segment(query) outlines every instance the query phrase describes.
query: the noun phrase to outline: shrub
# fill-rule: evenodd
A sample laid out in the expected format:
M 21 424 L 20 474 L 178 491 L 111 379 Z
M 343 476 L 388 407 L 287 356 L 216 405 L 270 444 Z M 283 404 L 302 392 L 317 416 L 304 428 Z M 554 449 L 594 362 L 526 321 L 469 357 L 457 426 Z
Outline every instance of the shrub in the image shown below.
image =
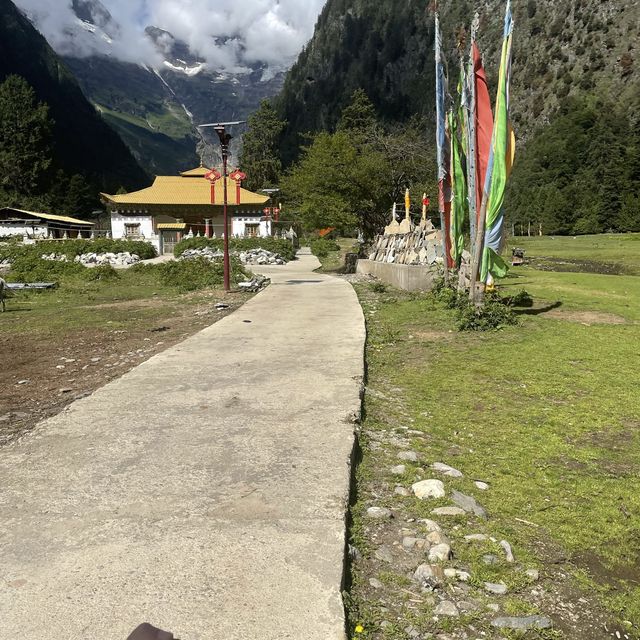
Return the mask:
M 269 237 L 265 238 L 230 238 L 229 242 L 230 252 L 237 252 L 255 249 L 261 249 L 279 254 L 284 258 L 289 261 L 294 259 L 296 251 L 292 243 L 288 240 L 280 238 Z M 219 250 L 223 250 L 223 240 L 218 238 L 214 239 L 198 237 L 183 240 L 177 244 L 174 250 L 175 257 L 179 257 L 188 249 L 200 249 L 208 247 Z
M 506 326 L 517 324 L 517 318 L 511 307 L 505 304 L 503 300 L 495 294 L 486 294 L 483 306 L 479 307 L 467 300 L 464 304 L 460 303 L 457 309 L 457 326 L 459 331 L 484 331 L 500 329 Z
M 224 282 L 224 269 L 223 260 L 211 261 L 202 257 L 181 261 L 172 261 L 160 264 L 150 265 L 138 264 L 131 269 L 139 273 L 150 274 L 158 278 L 164 285 L 176 288 L 181 291 L 193 291 L 209 287 L 221 287 Z M 248 275 L 237 258 L 232 257 L 231 264 L 231 280 L 234 285 Z
M 91 268 L 87 268 L 85 273 L 83 275 L 87 281 L 112 281 L 120 279 L 120 274 L 112 265 L 106 264 L 105 265 L 101 265 Z
M 315 256 L 319 258 L 323 258 L 327 256 L 330 252 L 335 251 L 339 251 L 340 249 L 339 245 L 333 240 L 325 238 L 318 238 L 310 241 L 310 247 L 312 252 Z
M 13 259 L 11 271 L 9 275 L 11 280 L 15 281 L 34 282 L 58 282 L 61 278 L 77 276 L 82 277 L 87 270 L 84 266 L 74 262 L 66 262 L 48 261 L 32 255 L 21 255 Z
M 87 253 L 122 253 L 126 252 L 138 255 L 142 259 L 148 259 L 156 257 L 157 253 L 153 245 L 143 241 L 121 240 L 102 238 L 96 239 L 46 240 L 30 245 L 24 245 L 20 243 L 13 243 L 0 247 L 0 258 L 8 258 L 13 261 L 16 257 L 29 256 L 39 259 L 42 255 L 54 253 L 66 256 L 71 262 L 76 256 Z

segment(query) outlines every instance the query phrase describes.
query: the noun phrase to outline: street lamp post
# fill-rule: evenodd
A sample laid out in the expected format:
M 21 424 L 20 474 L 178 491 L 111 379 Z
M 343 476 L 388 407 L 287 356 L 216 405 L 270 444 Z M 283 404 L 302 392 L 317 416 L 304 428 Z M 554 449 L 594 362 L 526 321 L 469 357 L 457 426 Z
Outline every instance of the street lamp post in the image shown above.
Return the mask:
M 226 131 L 226 127 L 237 125 L 244 124 L 244 121 L 234 121 L 236 122 L 215 123 L 200 125 L 199 128 L 212 127 L 219 137 L 221 147 L 223 166 L 222 176 L 223 182 L 223 227 L 224 279 L 224 287 L 225 291 L 230 291 L 230 268 L 229 245 L 228 212 L 228 199 L 227 176 L 229 146 L 232 136 Z

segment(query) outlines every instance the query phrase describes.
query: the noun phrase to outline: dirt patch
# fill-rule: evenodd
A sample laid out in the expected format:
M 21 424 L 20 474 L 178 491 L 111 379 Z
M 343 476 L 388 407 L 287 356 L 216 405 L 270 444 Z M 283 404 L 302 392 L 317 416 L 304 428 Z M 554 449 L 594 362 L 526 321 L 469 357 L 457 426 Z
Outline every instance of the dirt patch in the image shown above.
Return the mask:
M 533 268 L 544 271 L 563 272 L 586 273 L 613 275 L 623 275 L 628 273 L 623 264 L 584 260 L 547 257 L 532 257 L 526 261 Z
M 125 330 L 112 330 L 108 326 L 98 329 L 73 329 L 62 334 L 26 333 L 0 336 L 0 349 L 3 364 L 0 375 L 0 445 L 8 443 L 31 429 L 42 419 L 55 415 L 75 400 L 84 397 L 148 359 L 221 319 L 242 305 L 249 297 L 245 294 L 224 294 L 220 292 L 200 295 L 198 304 L 168 304 L 165 300 L 137 301 L 105 306 L 141 307 L 155 306 L 160 311 L 156 315 Z M 214 306 L 223 298 L 230 308 L 219 311 Z
M 545 588 L 532 590 L 532 594 L 537 605 L 551 616 L 557 629 L 563 633 L 564 638 L 579 640 L 601 640 L 605 638 L 615 638 L 628 639 L 632 637 L 628 630 L 612 622 L 611 616 L 602 606 L 592 592 L 580 588 L 576 585 L 573 575 L 577 569 L 589 569 L 588 565 L 579 561 L 578 555 L 570 559 L 562 550 L 550 542 L 549 535 L 542 529 L 538 529 L 537 538 L 531 541 L 539 560 L 544 563 L 543 582 Z
M 624 318 L 615 314 L 590 311 L 575 311 L 560 309 L 555 309 L 540 315 L 544 317 L 563 320 L 572 322 L 576 322 L 589 325 L 594 324 L 610 324 L 617 325 L 626 324 L 627 322 Z

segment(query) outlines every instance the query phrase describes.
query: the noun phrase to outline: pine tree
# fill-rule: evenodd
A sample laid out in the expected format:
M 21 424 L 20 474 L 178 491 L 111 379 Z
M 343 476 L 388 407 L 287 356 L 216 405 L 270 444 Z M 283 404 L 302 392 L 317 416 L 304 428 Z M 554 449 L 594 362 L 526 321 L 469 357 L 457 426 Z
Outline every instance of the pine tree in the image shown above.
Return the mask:
M 257 111 L 249 118 L 249 128 L 243 139 L 243 147 L 240 162 L 242 169 L 247 175 L 246 187 L 254 191 L 269 187 L 274 187 L 278 184 L 282 168 L 278 146 L 280 136 L 285 126 L 285 122 L 279 119 L 275 110 L 268 100 L 264 100 Z
M 48 178 L 48 173 L 52 160 L 52 121 L 49 117 L 48 107 L 42 103 L 37 103 L 33 89 L 22 77 L 11 75 L 0 86 L 0 185 L 3 191 L 18 198 L 29 198 L 42 192 Z

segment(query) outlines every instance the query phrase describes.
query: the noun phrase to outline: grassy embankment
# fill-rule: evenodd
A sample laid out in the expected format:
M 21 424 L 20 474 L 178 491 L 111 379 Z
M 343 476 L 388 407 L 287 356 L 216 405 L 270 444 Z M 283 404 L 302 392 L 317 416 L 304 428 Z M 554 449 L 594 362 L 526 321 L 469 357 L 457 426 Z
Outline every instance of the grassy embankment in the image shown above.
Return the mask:
M 358 500 L 353 509 L 352 542 L 364 556 L 354 564 L 350 611 L 352 623 L 363 623 L 363 637 L 405 638 L 407 624 L 421 632 L 454 631 L 472 626 L 492 637 L 505 637 L 491 627 L 482 603 L 487 601 L 482 582 L 506 582 L 510 594 L 497 599 L 502 616 L 538 612 L 551 614 L 557 630 L 532 632 L 526 637 L 611 638 L 598 623 L 588 624 L 609 616 L 628 637 L 640 636 L 640 396 L 639 392 L 640 276 L 541 271 L 525 266 L 513 270 L 503 289 L 512 293 L 524 288 L 534 297 L 535 307 L 520 310 L 520 325 L 489 333 L 457 333 L 452 313 L 432 296 L 412 295 L 365 284 L 356 285 L 368 322 L 368 382 L 362 431 L 363 459 L 358 471 Z M 433 605 L 409 578 L 420 561 L 400 556 L 395 566 L 376 561 L 375 552 L 390 525 L 368 522 L 362 513 L 371 505 L 387 506 L 396 513 L 396 531 L 413 519 L 429 517 L 432 507 L 451 503 L 447 500 L 427 503 L 394 494 L 394 487 L 439 475 L 427 469 L 436 460 L 449 464 L 465 473 L 462 479 L 444 478 L 448 490 L 454 488 L 475 496 L 491 515 L 484 524 L 464 516 L 445 521 L 457 565 L 472 573 L 470 597 L 480 603 L 480 610 L 454 618 L 432 618 Z M 640 235 L 569 238 L 514 239 L 513 245 L 526 247 L 527 255 L 623 264 L 627 273 L 640 273 Z M 484 564 L 483 554 L 505 557 L 497 545 L 466 543 L 463 535 L 480 531 L 512 543 L 517 563 Z M 420 463 L 407 463 L 403 477 L 390 473 L 403 446 L 419 453 Z M 541 583 L 531 584 L 524 569 L 539 568 Z M 473 480 L 487 481 L 491 489 L 479 492 Z M 382 591 L 369 586 L 372 576 L 384 584 Z M 578 616 L 571 619 L 563 602 Z

